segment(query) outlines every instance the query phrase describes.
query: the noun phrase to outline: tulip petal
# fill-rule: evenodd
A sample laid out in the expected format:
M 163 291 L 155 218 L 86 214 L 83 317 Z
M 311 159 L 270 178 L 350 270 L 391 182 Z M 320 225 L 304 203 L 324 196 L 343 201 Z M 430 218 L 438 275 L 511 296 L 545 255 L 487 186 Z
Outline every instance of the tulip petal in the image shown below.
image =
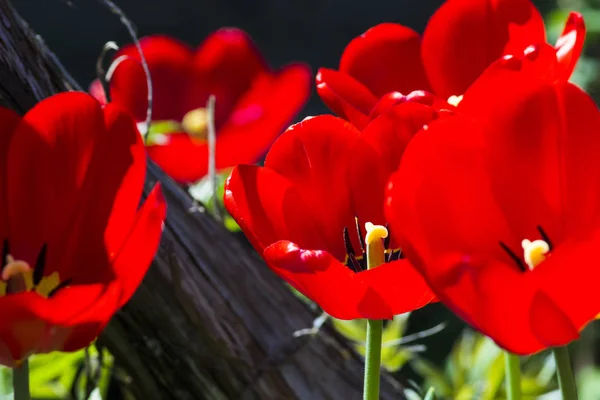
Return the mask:
M 390 315 L 396 315 L 418 309 L 426 305 L 435 300 L 435 296 L 425 281 L 422 275 L 405 259 L 386 263 L 379 266 L 359 273 L 355 275 L 355 279 L 360 279 L 368 288 L 379 295 L 382 300 L 390 309 Z
M 155 144 L 150 144 L 146 147 L 149 157 L 162 168 L 165 173 L 177 182 L 181 184 L 185 184 L 192 183 L 202 178 L 208 172 L 208 148 L 207 141 L 194 138 L 183 132 L 174 132 L 163 136 L 165 143 Z
M 63 279 L 71 279 L 73 283 L 86 283 L 98 281 L 100 274 L 107 274 L 104 278 L 110 277 L 112 273 L 109 267 L 110 262 L 121 247 L 132 227 L 141 196 L 145 175 L 145 151 L 141 138 L 131 117 L 111 104 L 104 108 L 106 131 L 97 139 L 81 191 L 83 192 L 80 201 L 84 206 L 73 216 L 66 248 L 70 250 L 64 254 L 61 260 Z M 90 266 L 84 270 L 67 270 L 68 266 L 78 267 L 93 262 L 95 266 Z
M 290 181 L 268 168 L 246 165 L 240 165 L 234 168 L 225 186 L 224 204 L 227 210 L 240 226 L 257 251 L 262 254 L 266 247 L 280 240 L 290 240 L 316 248 L 322 243 L 319 222 L 312 220 L 309 209 L 304 203 L 297 190 Z
M 0 123 L 2 126 L 2 133 L 0 136 L 0 177 L 7 177 L 8 162 L 9 146 L 15 132 L 21 121 L 21 117 L 15 112 L 6 108 L 0 108 Z M 7 239 L 8 237 L 8 223 L 9 213 L 7 201 L 8 193 L 6 178 L 4 178 L 0 191 L 0 238 Z M 4 263 L 5 259 L 0 262 Z
M 472 82 L 493 62 L 505 54 L 521 53 L 530 44 L 545 42 L 545 30 L 542 17 L 530 0 L 452 0 L 444 3 L 430 19 L 423 36 L 422 55 L 427 75 L 435 93 L 442 98 L 463 94 Z
M 364 284 L 361 280 L 356 278 L 357 275 L 327 252 L 302 249 L 290 241 L 280 241 L 266 248 L 264 253 L 265 261 L 277 274 L 306 296 L 317 303 L 325 312 L 335 318 L 346 320 L 359 318 L 388 319 L 393 316 L 389 307 L 378 294 Z M 303 265 L 303 270 L 299 269 L 298 265 Z
M 375 96 L 380 97 L 389 92 L 396 91 L 407 94 L 415 90 L 429 90 L 430 86 L 425 74 L 421 58 L 421 40 L 418 34 L 408 27 L 392 23 L 384 23 L 375 26 L 350 42 L 344 51 L 340 61 L 340 72 L 348 74 L 367 87 Z
M 264 155 L 275 140 L 289 125 L 306 102 L 310 93 L 311 78 L 310 69 L 302 64 L 291 64 L 271 75 L 262 75 L 254 80 L 252 87 L 243 95 L 235 106 L 227 121 L 218 132 L 218 142 L 216 152 L 216 161 L 218 170 L 245 163 L 254 163 Z
M 306 248 L 317 248 L 328 251 L 339 260 L 343 260 L 346 254 L 342 235 L 344 227 L 348 228 L 352 238 L 357 238 L 355 223 L 348 183 L 348 169 L 351 159 L 350 151 L 359 132 L 344 120 L 330 116 L 318 116 L 294 125 L 285 132 L 272 147 L 265 161 L 265 167 L 270 168 L 291 182 L 307 208 L 303 212 L 317 222 L 323 240 L 319 246 L 308 247 L 302 242 L 295 242 Z
M 368 117 L 377 100 L 370 90 L 349 75 L 341 72 L 324 68 L 321 68 L 316 76 L 317 92 L 325 104 L 335 113 L 340 117 L 349 121 L 359 129 L 364 128 L 368 122 Z
M 86 175 L 93 157 L 96 144 L 106 134 L 103 114 L 99 103 L 92 97 L 84 93 L 70 92 L 53 96 L 39 103 L 26 114 L 16 130 L 9 149 L 7 175 L 7 201 L 9 213 L 10 251 L 17 258 L 34 265 L 43 245 L 47 244 L 46 275 L 59 268 L 69 268 L 60 264 L 71 228 L 84 204 L 82 202 Z
M 191 73 L 191 66 L 193 51 L 189 46 L 177 40 L 161 35 L 154 35 L 141 38 L 140 43 L 151 74 L 153 97 L 152 120 L 181 120 L 184 114 L 191 109 L 186 109 L 185 98 L 188 89 Z M 137 49 L 133 44 L 122 48 L 115 57 L 116 66 L 110 81 L 110 89 L 112 102 L 131 112 L 137 121 L 145 121 L 147 110 L 147 85 L 145 76 Z
M 570 77 L 582 52 L 586 33 L 586 29 L 583 17 L 581 14 L 575 12 L 571 12 L 568 18 L 563 31 L 561 35 L 558 39 L 555 46 L 556 50 L 556 54 L 558 61 L 561 66 L 563 73 L 561 77 L 566 80 Z
M 395 106 L 372 121 L 363 132 L 350 153 L 350 157 L 353 161 L 349 167 L 351 195 L 355 211 L 360 221 L 384 225 L 386 221 L 383 211 L 385 190 L 389 176 L 398 169 L 404 150 L 415 134 L 437 117 L 436 111 L 430 107 L 419 103 L 407 102 Z M 392 231 L 391 236 L 392 247 L 395 245 L 395 236 Z
M 196 51 L 191 62 L 192 78 L 187 83 L 187 94 L 184 100 L 184 109 L 191 110 L 201 107 L 205 107 L 209 95 L 216 95 L 216 124 L 220 127 L 244 93 L 251 88 L 256 78 L 264 73 L 270 73 L 268 66 L 250 37 L 242 30 L 235 28 L 221 28 L 207 37 L 200 45 Z

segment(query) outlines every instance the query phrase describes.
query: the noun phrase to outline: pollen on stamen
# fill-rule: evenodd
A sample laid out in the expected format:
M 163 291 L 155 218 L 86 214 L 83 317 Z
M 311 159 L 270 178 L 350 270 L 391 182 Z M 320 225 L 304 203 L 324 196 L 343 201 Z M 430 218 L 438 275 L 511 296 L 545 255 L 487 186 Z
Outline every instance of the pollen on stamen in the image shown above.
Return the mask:
M 19 274 L 22 274 L 31 270 L 31 268 L 27 262 L 14 259 L 11 255 L 7 255 L 5 261 L 6 263 L 3 268 L 1 276 L 3 281 L 8 281 L 12 277 Z
M 365 225 L 366 232 L 365 241 L 367 245 L 372 244 L 375 240 L 380 239 L 384 239 L 388 237 L 388 231 L 385 226 L 379 225 L 375 225 L 368 221 Z
M 528 266 L 530 270 L 532 270 L 547 258 L 550 248 L 549 244 L 543 240 L 537 240 L 531 241 L 527 239 L 524 239 L 521 244 L 523 248 L 524 254 L 524 261 Z
M 208 114 L 206 108 L 199 108 L 188 112 L 185 114 L 182 120 L 181 124 L 183 128 L 187 133 L 196 137 L 202 138 L 206 138 L 207 133 L 208 121 Z
M 447 103 L 448 103 L 453 106 L 457 107 L 459 105 L 463 98 L 463 95 L 455 96 L 457 95 L 452 95 L 447 99 Z

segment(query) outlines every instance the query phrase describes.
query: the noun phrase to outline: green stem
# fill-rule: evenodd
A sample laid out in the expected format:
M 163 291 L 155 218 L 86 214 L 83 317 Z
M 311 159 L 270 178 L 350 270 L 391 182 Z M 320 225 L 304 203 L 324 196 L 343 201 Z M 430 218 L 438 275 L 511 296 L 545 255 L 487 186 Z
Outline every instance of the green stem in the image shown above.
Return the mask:
M 567 346 L 553 348 L 553 352 L 556 363 L 558 381 L 563 400 L 577 400 L 578 398 L 576 385 L 571 365 L 569 353 Z
M 19 367 L 13 368 L 13 384 L 14 400 L 30 400 L 29 375 L 29 370 L 28 361 L 26 358 Z
M 521 386 L 520 388 L 521 378 L 520 361 L 518 356 L 507 351 L 505 351 L 505 372 L 507 400 L 521 400 Z
M 364 385 L 363 400 L 379 400 L 380 384 L 380 374 L 381 354 L 382 340 L 383 320 L 367 320 L 366 352 L 365 363 Z

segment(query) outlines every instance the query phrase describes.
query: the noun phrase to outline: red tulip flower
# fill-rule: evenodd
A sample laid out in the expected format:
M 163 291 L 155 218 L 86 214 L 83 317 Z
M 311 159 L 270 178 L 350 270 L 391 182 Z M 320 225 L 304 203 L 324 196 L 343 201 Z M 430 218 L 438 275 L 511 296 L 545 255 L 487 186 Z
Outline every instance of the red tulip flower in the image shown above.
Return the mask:
M 31 354 L 55 351 L 74 351 L 86 346 L 97 337 L 112 316 L 133 294 L 146 272 L 158 246 L 166 207 L 158 184 L 138 211 L 145 175 L 145 150 L 134 122 L 129 115 L 110 105 L 103 108 L 94 98 L 84 93 L 71 92 L 53 96 L 39 103 L 22 118 L 6 108 L 0 108 L 0 121 L 3 126 L 0 147 L 0 171 L 2 186 L 0 200 L 0 237 L 2 260 L 0 287 L 0 307 L 2 314 L 0 325 L 0 364 L 13 367 Z
M 447 0 L 431 17 L 422 37 L 410 28 L 394 23 L 383 23 L 372 28 L 350 42 L 343 52 L 338 70 L 321 68 L 317 76 L 317 91 L 327 106 L 338 115 L 360 128 L 368 123 L 370 114 L 379 100 L 390 102 L 397 96 L 417 90 L 429 91 L 455 105 L 466 90 L 490 64 L 505 54 L 521 53 L 528 45 L 545 41 L 545 30 L 542 17 L 530 0 Z M 585 28 L 581 15 L 572 13 L 556 46 L 560 64 L 566 76 L 570 75 L 582 50 Z
M 215 122 L 217 135 L 216 156 L 216 168 L 223 169 L 241 163 L 252 163 L 257 161 L 303 107 L 310 93 L 310 71 L 304 64 L 291 64 L 277 71 L 270 69 L 249 37 L 241 30 L 229 28 L 218 30 L 210 36 L 195 50 L 175 39 L 164 36 L 149 36 L 140 40 L 150 70 L 154 95 L 152 112 L 153 124 L 164 133 L 147 145 L 148 154 L 167 174 L 180 183 L 193 183 L 206 175 L 208 166 L 207 124 L 207 101 L 210 95 L 216 96 Z M 135 46 L 126 46 L 117 54 L 114 72 L 110 80 L 110 93 L 112 102 L 130 111 L 138 122 L 145 122 L 147 109 L 147 95 L 146 78 Z M 105 97 L 97 80 L 90 90 L 100 100 Z
M 381 244 L 381 260 L 386 262 L 372 269 L 366 269 L 364 230 L 365 223 L 379 224 L 378 232 L 383 232 L 386 223 L 383 213 L 384 191 L 388 176 L 397 168 L 403 151 L 415 132 L 439 115 L 431 107 L 413 102 L 405 102 L 376 118 L 362 133 L 344 120 L 331 116 L 313 117 L 290 127 L 274 144 L 267 155 L 264 167 L 245 165 L 235 167 L 225 187 L 225 206 L 273 271 L 335 318 L 344 319 L 368 318 L 384 319 L 425 306 L 434 298 L 421 276 L 402 256 L 396 245 L 394 230 Z
M 552 47 L 542 47 L 527 49 L 523 57 L 506 57 L 492 65 L 466 93 L 458 108 L 460 114 L 432 122 L 426 131 L 418 133 L 405 153 L 398 171 L 390 180 L 386 209 L 388 220 L 408 258 L 423 274 L 440 300 L 468 323 L 493 339 L 502 347 L 517 354 L 531 354 L 548 347 L 563 345 L 577 338 L 582 328 L 600 312 L 597 284 L 600 280 L 600 265 L 592 256 L 600 247 L 600 134 L 600 114 L 593 100 L 578 87 L 566 81 L 562 67 Z

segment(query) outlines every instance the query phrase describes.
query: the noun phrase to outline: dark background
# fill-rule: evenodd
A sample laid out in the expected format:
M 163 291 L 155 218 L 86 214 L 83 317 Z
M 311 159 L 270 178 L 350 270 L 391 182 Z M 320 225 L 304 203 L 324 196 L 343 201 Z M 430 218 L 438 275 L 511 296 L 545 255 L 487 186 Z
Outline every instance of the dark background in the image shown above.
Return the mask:
M 312 67 L 314 74 L 319 67 L 336 68 L 345 45 L 352 39 L 374 25 L 383 22 L 398 22 L 422 32 L 429 17 L 443 1 L 439 0 L 143 0 L 114 0 L 137 27 L 139 37 L 156 33 L 167 34 L 183 40 L 194 46 L 198 45 L 207 34 L 223 26 L 234 26 L 246 30 L 253 38 L 271 65 L 277 67 L 293 61 L 304 61 Z M 85 89 L 95 77 L 95 65 L 104 43 L 111 40 L 123 45 L 131 42 L 128 33 L 117 17 L 97 0 L 12 0 L 25 19 L 57 55 L 67 69 Z M 445 320 L 450 321 L 449 327 L 442 333 L 427 341 L 430 357 L 439 362 L 443 360 L 462 324 L 439 304 L 414 313 L 410 326 L 411 331 L 429 328 Z M 314 96 L 298 118 L 328 112 L 312 88 Z M 543 13 L 556 6 L 556 0 L 538 0 L 536 4 Z

